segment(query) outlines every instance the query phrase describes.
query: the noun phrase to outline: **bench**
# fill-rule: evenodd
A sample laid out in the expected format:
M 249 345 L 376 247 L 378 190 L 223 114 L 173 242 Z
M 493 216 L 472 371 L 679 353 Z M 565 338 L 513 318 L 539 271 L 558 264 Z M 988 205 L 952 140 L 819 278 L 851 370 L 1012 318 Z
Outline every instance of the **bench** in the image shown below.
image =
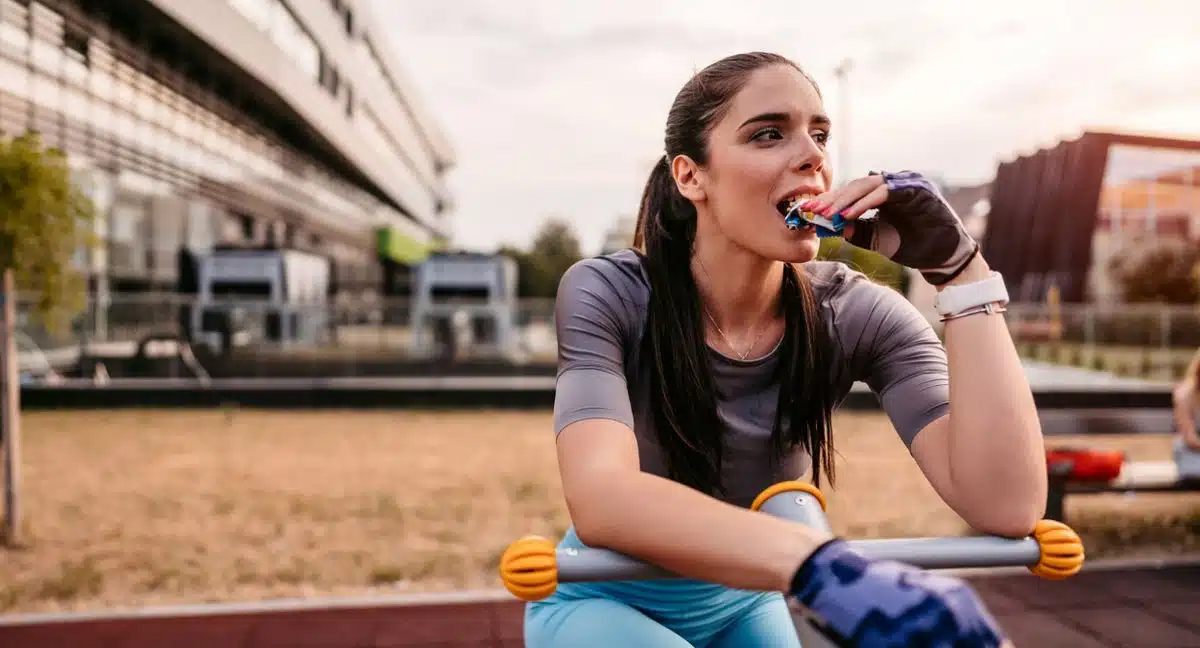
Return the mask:
M 1068 495 L 1082 495 L 1106 493 L 1141 493 L 1200 492 L 1200 477 L 1181 477 L 1175 460 L 1156 461 L 1122 462 L 1118 475 L 1108 479 L 1078 475 L 1072 462 L 1067 460 L 1049 462 L 1048 466 L 1049 480 L 1045 518 L 1066 523 L 1065 500 Z

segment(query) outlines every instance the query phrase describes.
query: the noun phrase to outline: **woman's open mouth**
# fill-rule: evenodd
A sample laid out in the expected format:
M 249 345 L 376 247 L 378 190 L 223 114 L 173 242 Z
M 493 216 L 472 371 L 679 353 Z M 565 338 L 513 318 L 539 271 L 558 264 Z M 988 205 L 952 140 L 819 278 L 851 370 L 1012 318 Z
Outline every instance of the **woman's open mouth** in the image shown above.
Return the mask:
M 776 206 L 778 212 L 784 217 L 785 223 L 789 229 L 795 230 L 800 229 L 812 229 L 815 227 L 811 219 L 817 215 L 806 212 L 798 210 L 798 205 L 815 196 L 808 194 L 803 194 L 780 201 Z

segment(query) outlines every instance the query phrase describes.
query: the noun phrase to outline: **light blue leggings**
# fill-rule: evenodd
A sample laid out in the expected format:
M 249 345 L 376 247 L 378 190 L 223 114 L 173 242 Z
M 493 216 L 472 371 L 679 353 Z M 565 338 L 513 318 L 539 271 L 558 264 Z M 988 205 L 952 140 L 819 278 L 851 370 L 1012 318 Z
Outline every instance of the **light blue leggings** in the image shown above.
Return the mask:
M 561 584 L 550 598 L 526 606 L 524 630 L 526 648 L 712 648 L 800 648 L 791 614 L 781 594 L 744 591 L 688 579 L 670 579 L 653 581 Z M 570 528 L 559 546 L 584 547 Z

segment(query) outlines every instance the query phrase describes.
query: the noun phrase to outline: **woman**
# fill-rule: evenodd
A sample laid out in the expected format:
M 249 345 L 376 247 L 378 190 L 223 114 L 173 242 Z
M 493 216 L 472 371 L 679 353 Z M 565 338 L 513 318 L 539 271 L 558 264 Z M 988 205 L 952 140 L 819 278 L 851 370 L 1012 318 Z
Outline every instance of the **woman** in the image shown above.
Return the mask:
M 1182 379 L 1173 391 L 1173 405 L 1177 436 L 1174 443 L 1176 460 L 1181 476 L 1189 478 L 1200 478 L 1200 349 L 1197 349 Z
M 996 646 L 1001 634 L 972 593 L 958 581 L 861 558 L 844 544 L 805 527 L 747 509 L 756 494 L 776 481 L 798 478 L 811 467 L 813 481 L 833 475 L 831 412 L 858 379 L 870 384 L 910 452 L 940 496 L 977 530 L 1011 536 L 1028 535 L 1041 515 L 1046 489 L 1044 454 L 1033 398 L 1004 322 L 989 301 L 977 315 L 965 305 L 946 323 L 946 348 L 906 298 L 836 263 L 814 261 L 819 241 L 812 228 L 787 229 L 780 209 L 796 196 L 807 196 L 810 211 L 850 218 L 846 239 L 916 268 L 961 306 L 998 293 L 977 247 L 948 207 L 917 174 L 868 175 L 833 191 L 826 149 L 831 129 L 817 87 L 797 66 L 777 54 L 751 53 L 728 57 L 699 72 L 682 88 L 668 114 L 664 158 L 654 167 L 643 194 L 634 249 L 578 262 L 561 278 L 556 314 L 560 361 L 554 416 L 561 476 L 572 523 L 560 547 L 604 547 L 664 566 L 687 578 L 677 580 L 562 584 L 551 598 L 528 606 L 524 633 L 530 648 L 586 646 L 657 647 L 793 647 L 799 644 L 782 594 L 793 595 L 860 646 L 891 645 Z M 853 220 L 878 206 L 878 220 Z

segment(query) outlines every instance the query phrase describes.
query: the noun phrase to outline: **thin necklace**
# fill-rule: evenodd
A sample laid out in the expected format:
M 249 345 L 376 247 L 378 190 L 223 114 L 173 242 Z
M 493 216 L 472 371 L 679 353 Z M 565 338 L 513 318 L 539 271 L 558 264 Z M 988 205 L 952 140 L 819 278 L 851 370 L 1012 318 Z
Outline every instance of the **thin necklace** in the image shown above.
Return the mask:
M 766 330 L 766 327 L 761 328 L 751 344 L 744 352 L 738 353 L 735 346 L 717 323 L 708 310 L 704 305 L 704 311 L 708 318 L 727 345 L 738 355 L 738 359 L 742 361 L 746 360 L 750 353 L 758 344 Z
M 758 333 L 749 347 L 743 352 L 739 353 L 730 339 L 716 321 L 709 310 L 706 305 L 702 303 L 702 307 L 707 317 L 726 344 L 738 357 L 739 361 L 745 361 L 751 352 L 758 344 L 766 330 L 766 327 L 760 327 Z M 708 272 L 702 260 L 697 258 L 702 270 L 711 281 L 711 276 Z

